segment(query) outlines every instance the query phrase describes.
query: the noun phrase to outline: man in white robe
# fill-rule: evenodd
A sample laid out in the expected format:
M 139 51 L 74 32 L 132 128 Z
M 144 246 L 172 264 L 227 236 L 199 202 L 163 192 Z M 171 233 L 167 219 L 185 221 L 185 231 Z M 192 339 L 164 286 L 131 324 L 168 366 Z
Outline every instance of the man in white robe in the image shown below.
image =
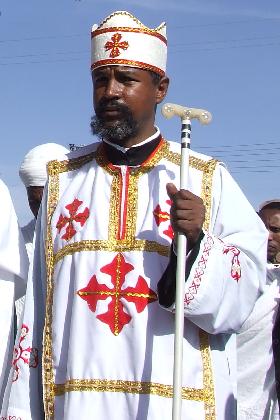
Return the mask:
M 272 344 L 272 332 L 277 312 L 279 309 L 280 287 L 280 199 L 267 201 L 260 205 L 259 214 L 265 225 L 269 233 L 267 249 L 267 270 L 266 283 L 262 294 L 258 299 L 251 314 L 243 325 L 237 336 L 238 398 L 238 420 L 279 420 L 279 409 L 277 399 L 275 381 L 275 371 Z
M 47 419 L 150 420 L 171 418 L 174 323 L 174 293 L 176 257 L 173 237 L 180 229 L 188 238 L 188 250 L 186 276 L 183 389 L 182 418 L 186 420 L 234 419 L 236 415 L 235 401 L 236 379 L 234 332 L 238 330 L 250 313 L 263 285 L 266 244 L 266 232 L 262 223 L 224 166 L 209 157 L 191 152 L 188 190 L 178 191 L 180 166 L 180 146 L 176 143 L 166 141 L 154 124 L 156 107 L 165 97 L 169 82 L 165 75 L 166 55 L 166 36 L 164 23 L 155 29 L 148 28 L 128 12 L 115 12 L 92 30 L 92 71 L 96 117 L 92 121 L 92 130 L 103 140 L 71 153 L 62 161 L 49 164 L 49 178 L 37 223 L 33 275 L 29 279 L 22 332 L 18 339 L 18 350 L 10 376 L 10 386 L 5 395 L 3 416 L 16 416 L 22 420 Z M 28 364 L 19 356 L 24 348 L 28 349 L 25 355 Z
M 1 222 L 0 231 L 0 344 L 0 407 L 1 407 L 6 383 L 11 364 L 12 356 L 12 349 L 14 338 L 14 325 L 13 321 L 14 315 L 14 304 L 15 298 L 22 296 L 25 292 L 27 278 L 28 260 L 24 244 L 11 198 L 8 190 L 5 184 L 0 179 L 0 198 L 1 202 L 0 211 L 0 218 Z

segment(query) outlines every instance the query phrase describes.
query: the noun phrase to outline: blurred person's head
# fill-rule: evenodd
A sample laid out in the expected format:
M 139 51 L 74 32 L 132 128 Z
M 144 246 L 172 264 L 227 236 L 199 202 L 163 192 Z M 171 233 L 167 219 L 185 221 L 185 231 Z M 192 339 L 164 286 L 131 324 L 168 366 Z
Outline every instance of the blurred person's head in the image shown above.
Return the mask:
M 29 206 L 35 218 L 37 217 L 43 194 L 44 187 L 47 180 L 47 163 L 52 160 L 63 158 L 70 151 L 65 147 L 55 143 L 48 143 L 39 145 L 29 151 L 25 156 L 20 166 L 19 173 L 21 179 L 26 188 Z
M 264 223 L 269 233 L 267 251 L 267 260 L 272 263 L 280 263 L 280 199 L 270 200 L 265 202 L 260 205 L 260 208 L 258 213 L 260 217 Z

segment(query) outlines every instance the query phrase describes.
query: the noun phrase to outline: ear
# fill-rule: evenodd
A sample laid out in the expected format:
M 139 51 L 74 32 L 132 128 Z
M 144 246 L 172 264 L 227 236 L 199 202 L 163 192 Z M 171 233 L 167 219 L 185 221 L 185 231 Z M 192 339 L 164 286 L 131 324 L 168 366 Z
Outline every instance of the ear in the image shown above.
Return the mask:
M 156 98 L 156 102 L 157 104 L 161 103 L 164 99 L 167 93 L 169 84 L 169 78 L 165 76 L 160 79 L 160 80 L 157 87 Z

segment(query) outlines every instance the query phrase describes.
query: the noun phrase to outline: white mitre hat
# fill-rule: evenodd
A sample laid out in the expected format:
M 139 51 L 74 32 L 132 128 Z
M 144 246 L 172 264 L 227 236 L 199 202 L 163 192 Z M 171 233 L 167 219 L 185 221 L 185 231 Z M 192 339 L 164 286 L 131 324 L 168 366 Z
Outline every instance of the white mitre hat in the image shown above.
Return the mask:
M 164 22 L 154 29 L 149 28 L 144 25 L 135 17 L 131 14 L 125 11 L 116 11 L 103 20 L 100 25 L 93 25 L 91 34 L 92 44 L 91 71 L 101 66 L 114 65 L 121 65 L 150 70 L 162 76 L 166 73 L 167 48 L 166 25 Z
M 53 160 L 66 158 L 66 154 L 70 151 L 65 147 L 55 143 L 47 143 L 45 144 L 39 145 L 29 151 L 24 158 L 20 167 L 19 171 L 19 175 L 25 187 L 36 186 L 44 186 L 46 182 L 47 178 L 47 170 L 46 166 L 49 161 Z

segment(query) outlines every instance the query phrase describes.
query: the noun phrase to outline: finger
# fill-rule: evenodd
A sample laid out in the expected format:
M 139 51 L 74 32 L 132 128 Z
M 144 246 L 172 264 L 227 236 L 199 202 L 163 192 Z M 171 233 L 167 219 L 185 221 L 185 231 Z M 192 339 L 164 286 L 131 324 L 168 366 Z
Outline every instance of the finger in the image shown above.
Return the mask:
M 202 198 L 192 193 L 191 191 L 183 189 L 180 189 L 178 192 L 178 198 L 185 200 L 192 200 L 202 202 Z
M 174 196 L 178 193 L 178 189 L 176 187 L 173 183 L 169 183 L 167 184 L 166 185 L 166 190 L 169 197 L 173 202 L 173 200 Z

